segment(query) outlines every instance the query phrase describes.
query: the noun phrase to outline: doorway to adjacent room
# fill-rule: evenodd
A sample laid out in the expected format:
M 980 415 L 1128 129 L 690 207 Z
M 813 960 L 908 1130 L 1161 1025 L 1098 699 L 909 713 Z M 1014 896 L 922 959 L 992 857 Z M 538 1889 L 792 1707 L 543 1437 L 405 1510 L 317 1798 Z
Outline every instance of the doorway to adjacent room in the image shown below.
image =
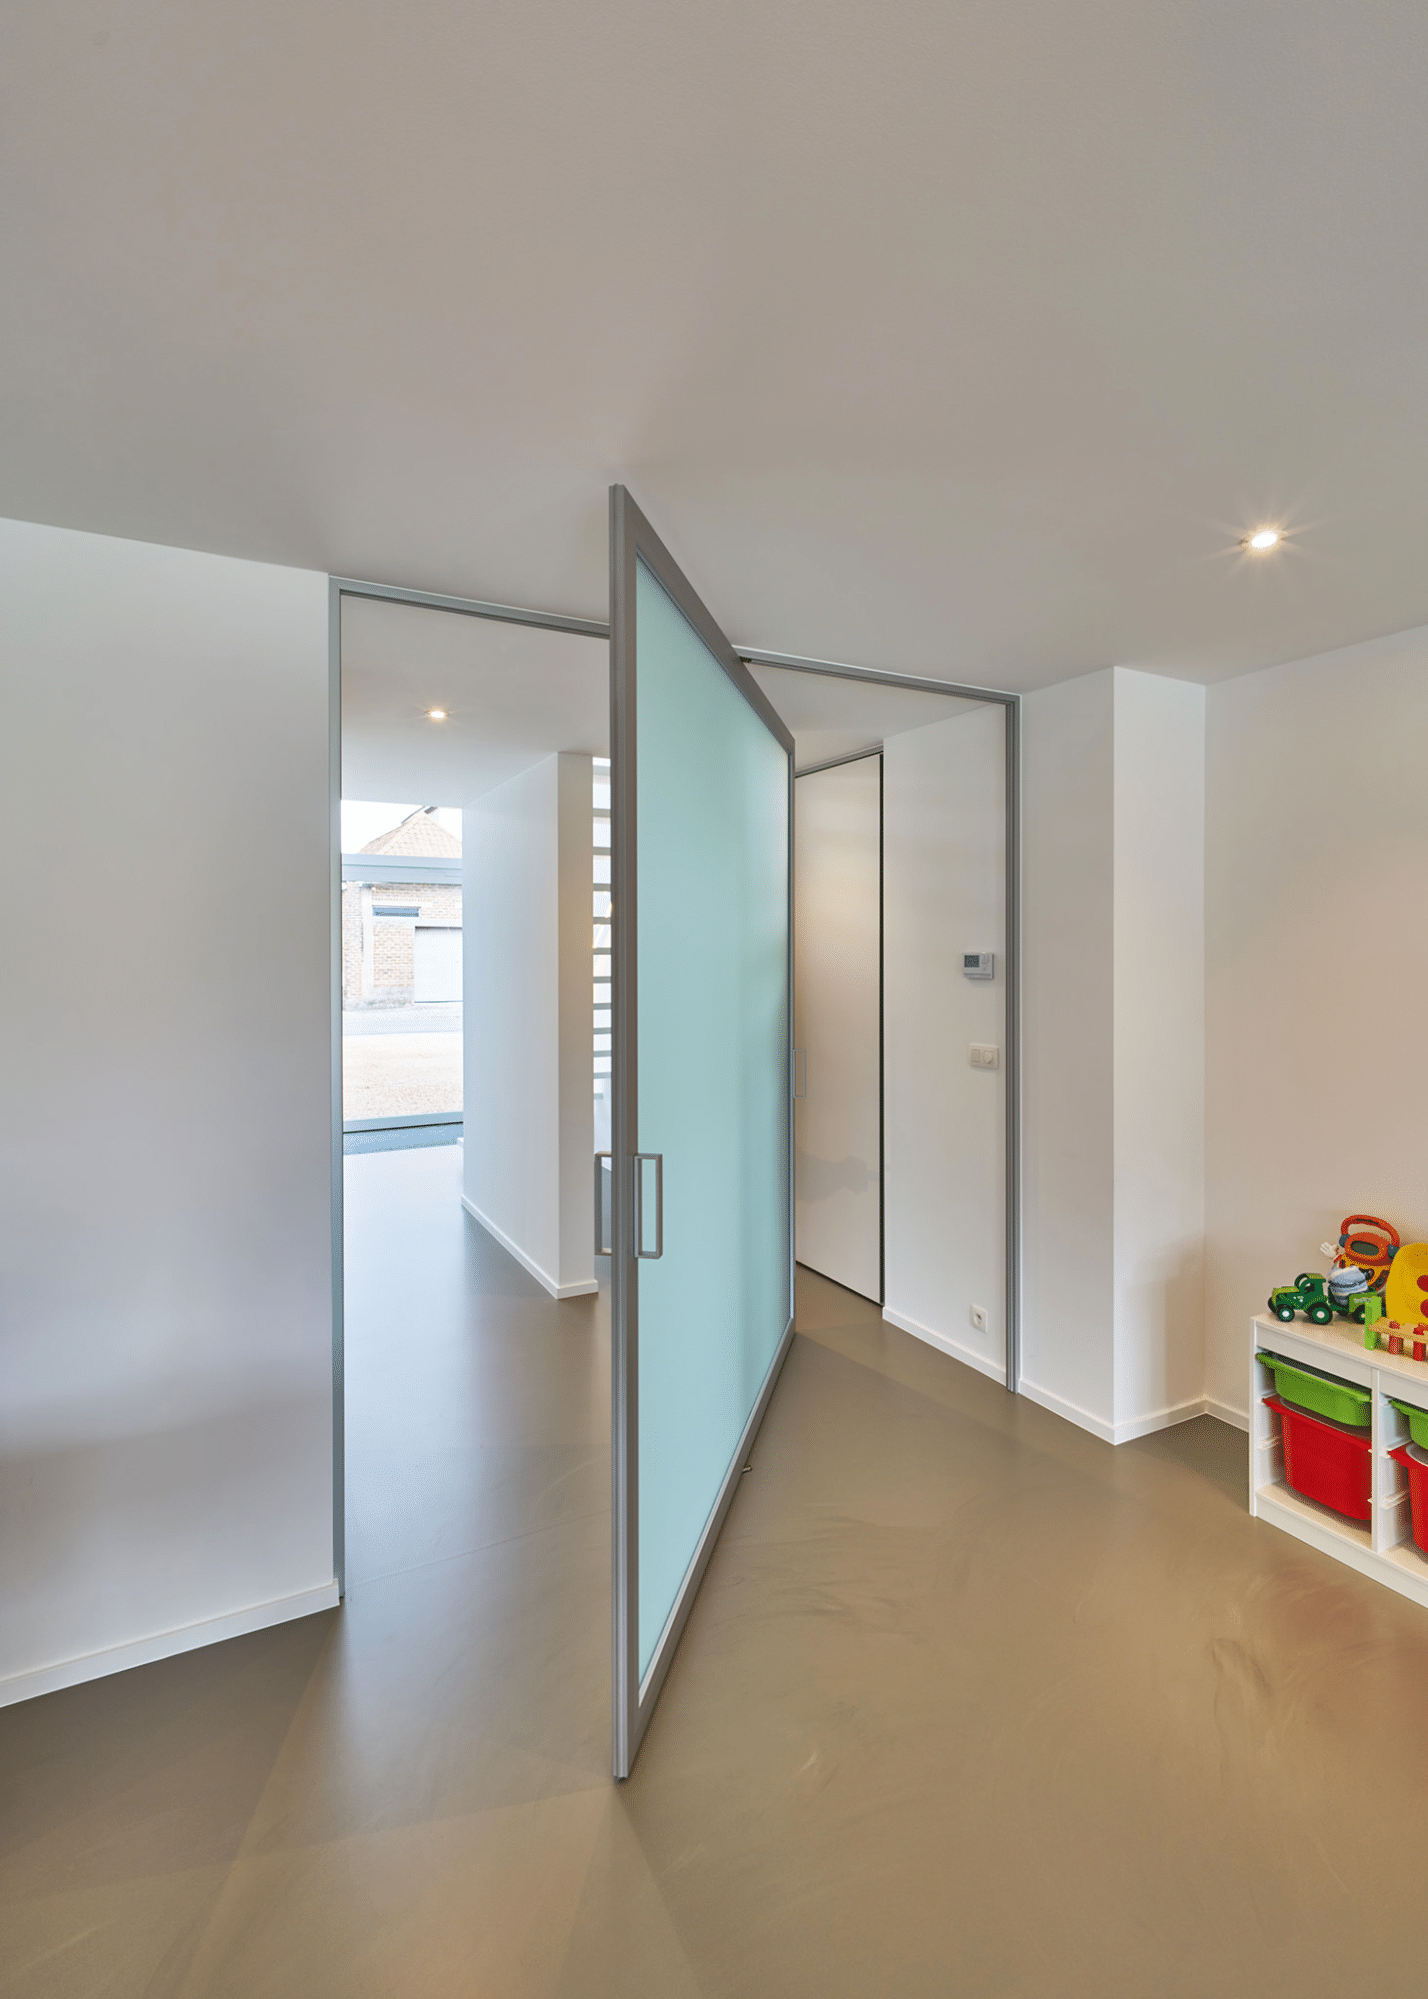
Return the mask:
M 341 1032 L 342 1314 L 335 1330 L 340 1395 L 334 1503 L 345 1582 L 394 1574 L 502 1535 L 526 1502 L 516 1420 L 498 1385 L 513 1338 L 547 1338 L 554 1381 L 564 1343 L 589 1348 L 601 1318 L 588 1197 L 599 1110 L 608 1093 L 608 648 L 600 631 L 354 583 L 333 587 L 335 690 L 340 720 L 340 882 L 335 885 L 334 958 Z
M 797 1259 L 801 1265 L 882 1306 L 884 1318 L 1012 1387 L 1015 1380 L 1015 867 L 1014 863 L 1015 723 L 1008 704 L 960 689 L 763 663 L 751 668 L 795 740 L 795 1162 Z

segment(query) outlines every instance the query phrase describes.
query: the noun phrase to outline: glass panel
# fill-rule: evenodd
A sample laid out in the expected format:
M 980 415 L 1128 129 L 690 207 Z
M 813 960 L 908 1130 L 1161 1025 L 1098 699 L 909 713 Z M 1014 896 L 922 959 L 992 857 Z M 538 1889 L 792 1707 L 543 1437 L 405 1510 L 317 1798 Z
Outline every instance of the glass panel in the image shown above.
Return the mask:
M 372 1130 L 382 1119 L 458 1118 L 463 1105 L 461 813 L 459 809 L 414 806 L 343 800 L 342 974 L 343 1106 L 346 1152 L 391 1148 L 398 1134 L 391 1128 Z M 456 1144 L 462 1130 L 458 1121 L 432 1130 L 444 1142 Z
M 790 1318 L 787 1053 L 788 1037 L 789 760 L 787 754 L 642 563 L 636 581 L 638 1150 L 663 1156 L 663 1257 L 639 1263 L 639 1524 L 638 1535 L 639 1673 L 643 1679 Z

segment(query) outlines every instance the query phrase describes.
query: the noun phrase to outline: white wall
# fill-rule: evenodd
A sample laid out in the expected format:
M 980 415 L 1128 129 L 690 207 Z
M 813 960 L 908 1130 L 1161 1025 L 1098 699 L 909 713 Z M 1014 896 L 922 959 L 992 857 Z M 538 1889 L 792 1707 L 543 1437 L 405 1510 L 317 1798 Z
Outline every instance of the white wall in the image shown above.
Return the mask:
M 798 778 L 795 784 L 795 894 L 794 1041 L 803 1054 L 805 1095 L 795 1101 L 796 1254 L 799 1262 L 870 1299 L 882 1302 L 881 1117 L 881 760 L 874 755 Z
M 1005 805 L 1004 710 L 990 703 L 936 724 L 886 738 L 884 749 L 885 1318 L 1001 1379 L 1005 1369 L 1004 1227 L 1005 1071 L 971 1068 L 969 1045 L 1003 1042 L 1005 995 Z M 986 984 L 964 978 L 961 955 L 970 949 L 997 952 L 997 977 Z M 989 1314 L 985 1334 L 969 1323 L 973 1303 Z
M 1203 1295 L 1205 1074 L 1204 993 L 1205 689 L 1199 685 L 1117 667 L 1114 672 L 1114 1054 L 1114 1417 L 1116 1441 L 1202 1411 L 1204 1394 Z
M 1214 1404 L 1245 1411 L 1248 1323 L 1271 1289 L 1305 1267 L 1324 1268 L 1317 1247 L 1352 1210 L 1382 1214 L 1409 1240 L 1428 1238 L 1428 1067 L 1424 1061 L 1428 926 L 1423 920 L 1428 872 L 1428 628 L 1421 629 L 1222 683 L 1209 691 L 1207 766 L 1207 1388 Z
M 1113 1026 L 1114 916 L 1114 675 L 1107 670 L 1031 694 L 1022 702 L 1022 1197 L 1022 1387 L 1031 1397 L 1108 1437 L 1114 1427 L 1114 1049 Z
M 592 758 L 563 752 L 547 758 L 467 807 L 463 814 L 464 1006 L 464 1203 L 473 1215 L 557 1298 L 595 1291 L 593 1243 Z
M 1204 1160 L 1204 692 L 1194 685 L 1117 667 L 1037 693 L 1023 702 L 1023 1391 L 1109 1440 L 1120 1441 L 1201 1412 L 1203 1404 L 1202 1269 Z
M 323 576 L 31 525 L 0 522 L 0 831 L 11 890 L 0 980 L 6 1055 L 0 1181 L 5 1216 L 0 1341 L 0 1555 L 6 1602 L 0 1626 L 0 1700 L 21 1698 L 333 1603 L 331 1447 L 330 1042 L 327 587 Z

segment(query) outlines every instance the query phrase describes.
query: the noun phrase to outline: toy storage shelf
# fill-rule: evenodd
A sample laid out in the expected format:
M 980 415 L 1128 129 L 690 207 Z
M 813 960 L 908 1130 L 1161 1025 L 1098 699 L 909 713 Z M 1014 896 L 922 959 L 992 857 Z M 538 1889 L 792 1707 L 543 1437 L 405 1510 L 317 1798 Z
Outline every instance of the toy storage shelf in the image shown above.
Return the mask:
M 1340 1321 L 1321 1328 L 1299 1318 L 1290 1326 L 1265 1313 L 1252 1320 L 1250 1404 L 1250 1512 L 1428 1607 L 1428 1557 L 1413 1543 L 1406 1473 L 1388 1455 L 1408 1438 L 1407 1420 L 1391 1405 L 1390 1396 L 1428 1411 L 1428 1363 L 1364 1347 L 1362 1331 Z M 1261 1350 L 1314 1367 L 1371 1391 L 1371 1516 L 1367 1522 L 1354 1521 L 1300 1494 L 1285 1484 L 1279 1422 L 1263 1399 L 1275 1389 L 1272 1375 L 1255 1357 Z

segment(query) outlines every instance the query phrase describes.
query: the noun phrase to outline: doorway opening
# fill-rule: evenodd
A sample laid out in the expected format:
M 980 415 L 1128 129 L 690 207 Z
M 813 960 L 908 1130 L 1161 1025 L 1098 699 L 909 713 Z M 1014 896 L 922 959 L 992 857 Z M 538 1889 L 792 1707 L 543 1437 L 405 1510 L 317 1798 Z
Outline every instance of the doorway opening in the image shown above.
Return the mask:
M 336 1415 L 334 1516 L 344 1590 L 499 1543 L 541 1501 L 551 1453 L 527 1448 L 499 1383 L 535 1355 L 553 1389 L 564 1379 L 572 1432 L 587 1436 L 591 1356 L 607 1336 L 590 1220 L 593 1149 L 610 1088 L 608 649 L 602 629 L 357 584 L 333 584 L 333 671 L 340 750 L 340 880 L 334 884 L 334 956 L 339 982 L 342 1311 L 335 1329 Z M 584 1494 L 588 1438 L 563 1470 L 562 1501 Z
M 1014 892 L 1009 803 L 1014 803 L 1014 720 L 1007 701 L 902 681 L 755 663 L 751 670 L 795 740 L 794 979 L 796 1253 L 799 1264 L 882 1306 L 885 1319 L 983 1372 L 1014 1385 L 1014 1119 Z

